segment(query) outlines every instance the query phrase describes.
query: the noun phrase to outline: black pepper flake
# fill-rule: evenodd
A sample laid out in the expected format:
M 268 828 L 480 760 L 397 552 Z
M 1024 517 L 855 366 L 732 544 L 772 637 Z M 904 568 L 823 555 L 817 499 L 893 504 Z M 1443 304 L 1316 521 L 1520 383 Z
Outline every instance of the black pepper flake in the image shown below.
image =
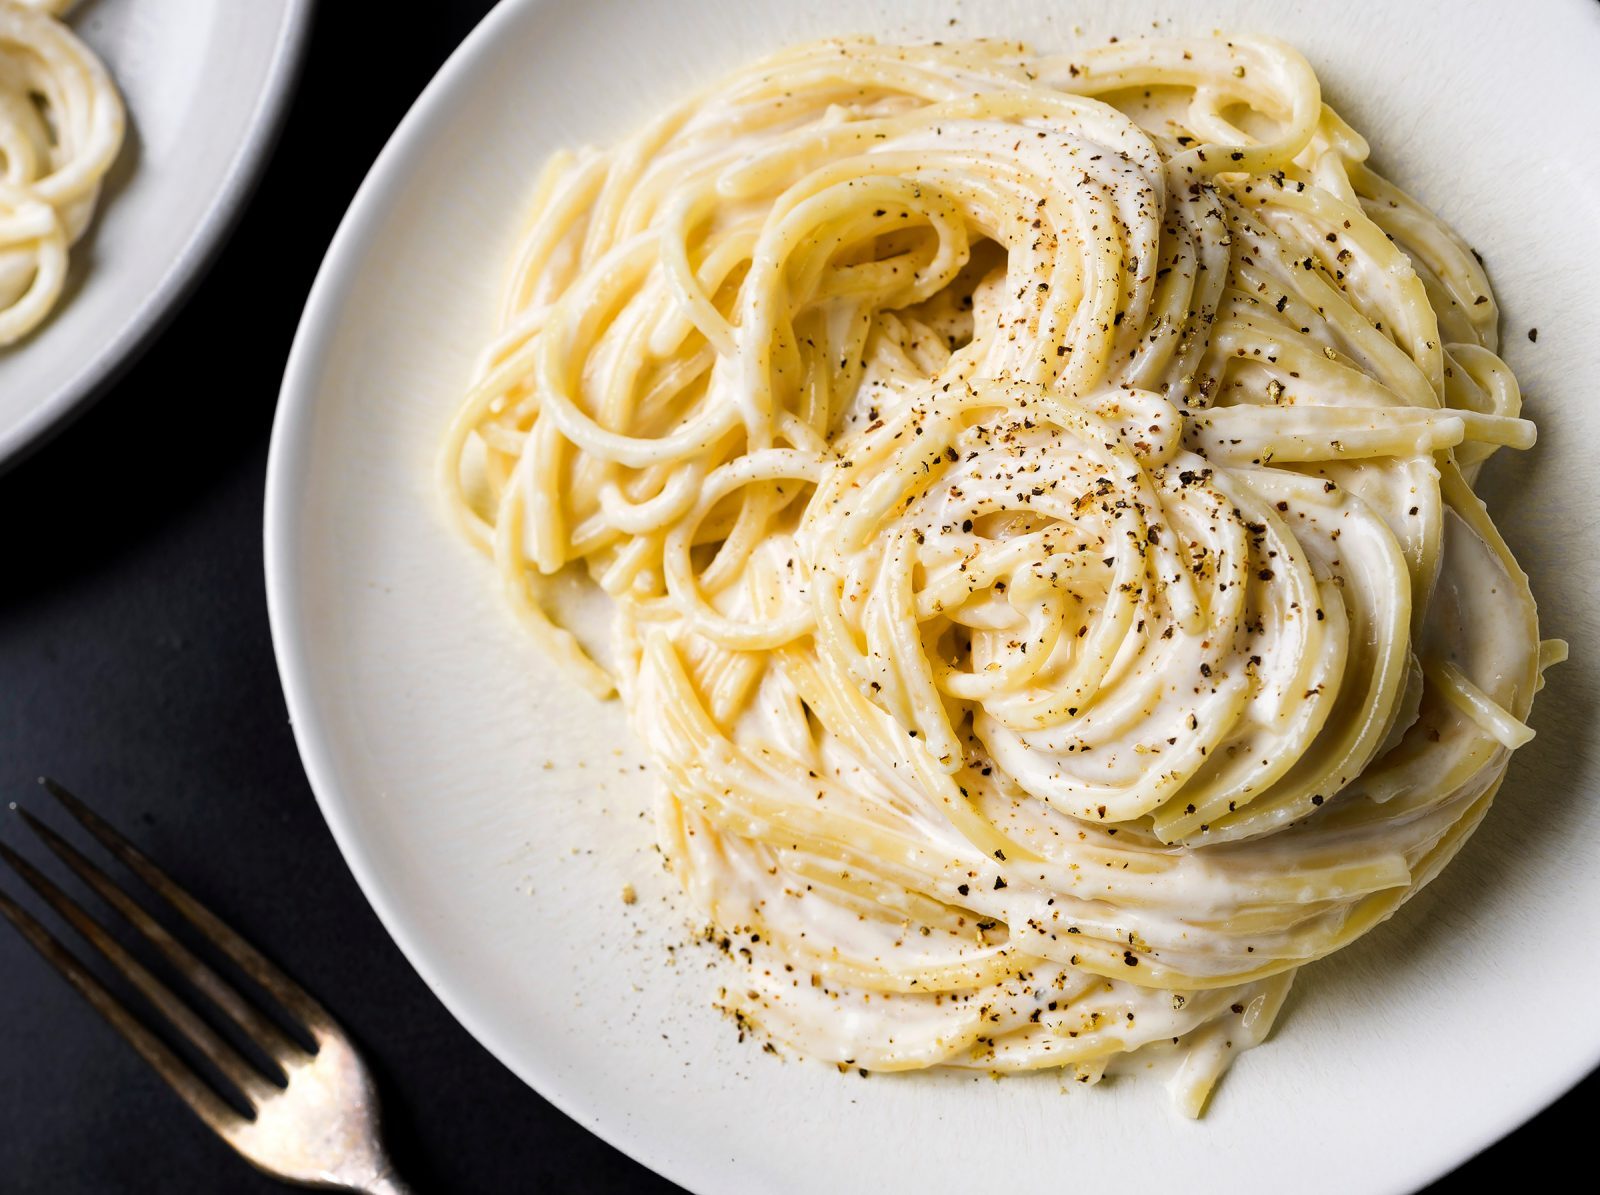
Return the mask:
M 1527 335 L 1530 342 L 1537 342 L 1538 336 L 1538 328 L 1530 328 Z
M 994 890 L 999 890 L 1004 889 L 1008 886 L 1003 877 L 996 877 L 994 885 Z
M 1123 960 L 1125 964 L 1130 967 L 1135 967 L 1139 965 L 1139 959 L 1130 951 L 1124 951 Z
M 964 883 L 957 886 L 957 890 L 960 895 L 964 897 L 969 895 L 970 890 L 967 884 Z

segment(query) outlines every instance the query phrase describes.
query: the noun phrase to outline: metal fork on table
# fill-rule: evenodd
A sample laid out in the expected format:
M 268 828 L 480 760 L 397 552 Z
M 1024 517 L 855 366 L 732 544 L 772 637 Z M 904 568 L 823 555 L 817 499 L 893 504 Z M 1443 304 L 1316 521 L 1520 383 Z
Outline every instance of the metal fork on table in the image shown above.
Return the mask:
M 53 781 L 42 780 L 44 787 L 103 845 L 280 1005 L 316 1044 L 314 1052 L 295 1041 L 168 932 L 79 851 L 26 810 L 11 806 L 54 854 L 149 941 L 191 985 L 227 1016 L 281 1073 L 271 1076 L 248 1061 L 177 995 L 114 940 L 83 908 L 14 850 L 0 842 L 0 857 L 149 1001 L 221 1074 L 252 1111 L 242 1115 L 129 1011 L 31 915 L 0 891 L 0 913 L 107 1019 L 206 1124 L 243 1157 L 269 1175 L 295 1184 L 388 1195 L 408 1192 L 385 1155 L 378 1132 L 378 1102 L 374 1083 L 347 1037 L 321 1005 L 188 894 L 84 804 Z

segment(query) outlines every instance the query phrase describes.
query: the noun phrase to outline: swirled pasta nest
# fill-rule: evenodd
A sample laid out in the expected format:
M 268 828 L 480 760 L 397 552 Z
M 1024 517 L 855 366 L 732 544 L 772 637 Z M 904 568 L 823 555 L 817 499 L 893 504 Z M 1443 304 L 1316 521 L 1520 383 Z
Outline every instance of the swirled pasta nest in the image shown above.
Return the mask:
M 1454 232 L 1366 166 L 1367 144 L 1324 104 L 1312 69 L 1291 49 L 1264 38 L 1121 43 L 1054 57 L 1000 44 L 900 47 L 853 41 L 802 47 L 750 67 L 662 115 L 618 150 L 559 155 L 544 173 L 492 345 L 444 447 L 442 477 L 466 535 L 490 553 L 524 622 L 597 693 L 617 683 L 661 775 L 661 840 L 688 894 L 748 965 L 724 1001 L 739 1017 L 814 1056 L 865 1068 L 1075 1066 L 1086 1081 L 1130 1051 L 1180 1046 L 1179 1103 L 1196 1113 L 1228 1058 L 1264 1037 L 1296 967 L 1337 950 L 1388 916 L 1452 856 L 1489 807 L 1548 661 L 1526 580 L 1470 485 L 1491 452 L 1534 442 L 1513 375 L 1496 354 L 1497 312 L 1482 265 Z M 613 600 L 618 620 L 607 672 L 542 610 L 541 579 L 579 562 Z

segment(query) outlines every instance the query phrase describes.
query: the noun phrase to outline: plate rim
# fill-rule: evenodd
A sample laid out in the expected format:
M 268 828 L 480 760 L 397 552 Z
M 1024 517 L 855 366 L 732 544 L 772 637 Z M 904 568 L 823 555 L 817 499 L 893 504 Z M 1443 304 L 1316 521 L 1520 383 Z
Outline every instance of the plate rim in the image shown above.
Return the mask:
M 0 427 L 0 474 L 12 469 L 46 445 L 92 407 L 143 354 L 186 303 L 213 264 L 246 210 L 277 144 L 304 60 L 318 0 L 285 0 L 284 19 L 268 65 L 267 76 L 245 134 L 201 218 L 151 290 L 128 314 L 119 331 L 53 392 L 8 427 Z
M 475 1010 L 465 988 L 450 977 L 419 932 L 392 903 L 390 888 L 354 826 L 346 793 L 340 788 L 331 737 L 312 716 L 316 708 L 297 593 L 301 580 L 294 531 L 304 510 L 303 490 L 291 480 L 306 475 L 319 372 L 338 326 L 331 318 L 359 277 L 348 262 L 373 242 L 373 229 L 412 153 L 429 136 L 447 95 L 462 83 L 500 30 L 549 0 L 498 0 L 451 52 L 406 111 L 361 182 L 330 241 L 303 308 L 284 371 L 269 445 L 263 520 L 263 555 L 268 616 L 276 663 L 296 746 L 313 795 L 351 874 L 387 934 L 442 1006 L 489 1054 L 573 1122 L 657 1174 L 694 1191 L 719 1190 L 719 1171 L 686 1157 L 669 1157 L 561 1082 L 558 1074 L 523 1056 L 498 1025 Z M 1390 1171 L 1387 1177 L 1404 1185 L 1384 1189 L 1417 1192 L 1465 1166 L 1553 1105 L 1600 1068 L 1599 1036 L 1586 1051 L 1568 1055 L 1565 1065 L 1551 1065 L 1536 1095 L 1500 1106 L 1495 1128 L 1466 1153 L 1458 1147 Z

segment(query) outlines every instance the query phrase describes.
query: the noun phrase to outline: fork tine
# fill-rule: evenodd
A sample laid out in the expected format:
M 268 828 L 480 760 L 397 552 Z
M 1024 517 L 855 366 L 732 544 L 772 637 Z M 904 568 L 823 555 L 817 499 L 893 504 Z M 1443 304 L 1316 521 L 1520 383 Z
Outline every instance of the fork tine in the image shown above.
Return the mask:
M 0 912 L 24 938 L 115 1028 L 208 1126 L 224 1137 L 250 1123 L 206 1086 L 177 1056 L 119 1004 L 109 991 L 31 916 L 1 891 Z
M 305 1054 L 305 1050 L 250 1004 L 232 986 L 182 944 L 77 849 L 25 809 L 13 806 L 14 810 L 55 855 L 141 933 L 146 937 L 195 988 L 203 993 L 280 1066 L 284 1060 Z
M 333 1019 L 310 995 L 177 884 L 74 795 L 53 779 L 41 777 L 40 782 L 94 837 L 224 953 L 289 1012 L 315 1034 L 331 1034 L 339 1032 Z
M 165 985 L 109 935 L 81 906 L 5 843 L 0 843 L 0 860 L 4 861 L 89 943 L 123 975 L 204 1054 L 253 1107 L 279 1089 L 258 1072 Z

